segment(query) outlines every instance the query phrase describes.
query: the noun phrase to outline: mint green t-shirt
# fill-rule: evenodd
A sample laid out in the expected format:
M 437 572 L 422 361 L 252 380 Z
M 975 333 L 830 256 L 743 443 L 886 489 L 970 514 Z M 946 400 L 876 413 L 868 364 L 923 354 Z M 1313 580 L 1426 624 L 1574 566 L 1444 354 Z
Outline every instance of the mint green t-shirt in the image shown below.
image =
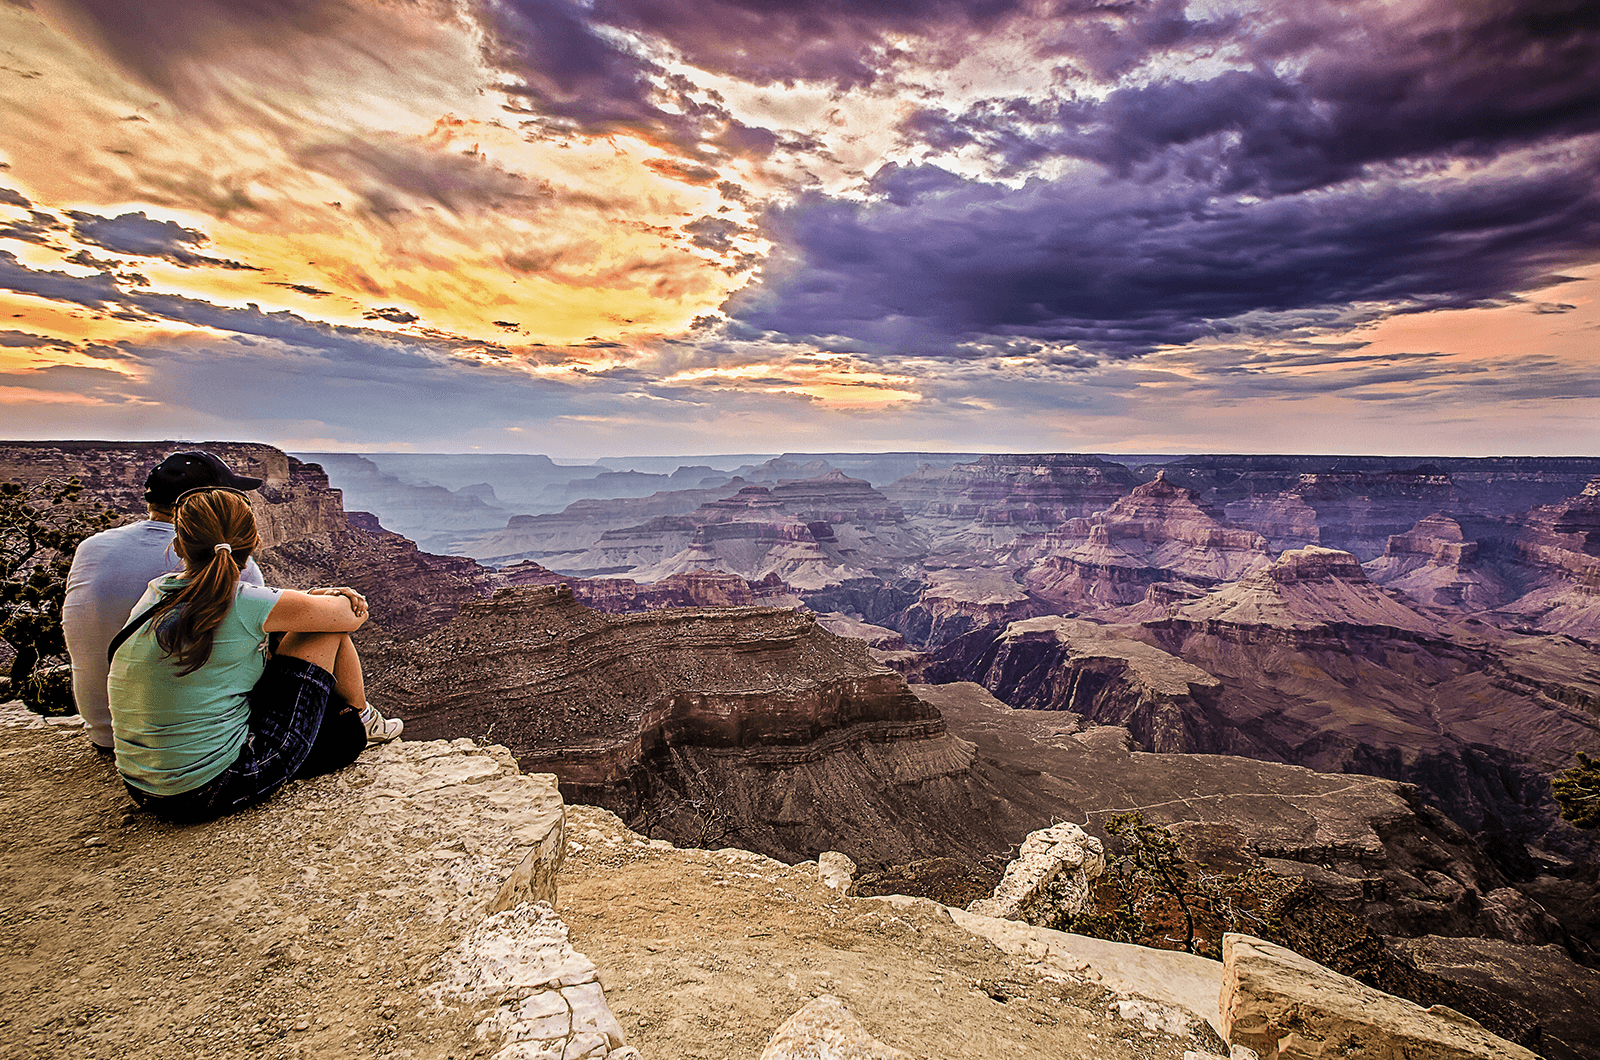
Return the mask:
M 155 637 L 154 621 L 148 621 L 118 649 L 109 671 L 108 690 L 114 731 L 117 768 L 127 782 L 137 789 L 162 797 L 201 788 L 235 761 L 248 733 L 249 707 L 246 696 L 265 670 L 267 638 L 263 625 L 282 591 L 240 583 L 232 605 L 215 631 L 210 659 L 196 672 L 180 678 L 176 662 L 164 654 Z M 187 580 L 172 574 L 153 579 L 129 616 L 138 615 L 157 601 L 161 593 L 179 590 Z

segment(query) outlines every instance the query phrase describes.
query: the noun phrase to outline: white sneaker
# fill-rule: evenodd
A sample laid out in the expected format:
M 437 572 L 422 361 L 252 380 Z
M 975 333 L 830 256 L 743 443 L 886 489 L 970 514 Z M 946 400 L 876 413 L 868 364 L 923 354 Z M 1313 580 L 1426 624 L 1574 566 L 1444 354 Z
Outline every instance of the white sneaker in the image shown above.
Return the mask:
M 375 708 L 368 706 L 361 716 L 366 730 L 368 745 L 385 743 L 399 738 L 403 729 L 403 721 L 399 719 L 386 719 Z

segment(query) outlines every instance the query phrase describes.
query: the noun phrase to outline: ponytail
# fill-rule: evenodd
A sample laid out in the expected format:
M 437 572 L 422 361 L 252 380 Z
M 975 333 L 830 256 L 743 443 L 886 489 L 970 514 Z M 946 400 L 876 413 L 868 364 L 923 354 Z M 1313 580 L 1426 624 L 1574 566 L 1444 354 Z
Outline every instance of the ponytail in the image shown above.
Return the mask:
M 162 602 L 153 619 L 158 646 L 179 666 L 179 676 L 188 676 L 204 666 L 211 654 L 214 633 L 233 604 L 241 568 L 260 543 L 249 503 L 236 491 L 218 488 L 195 491 L 180 497 L 174 509 L 176 542 L 185 562 L 186 585 Z

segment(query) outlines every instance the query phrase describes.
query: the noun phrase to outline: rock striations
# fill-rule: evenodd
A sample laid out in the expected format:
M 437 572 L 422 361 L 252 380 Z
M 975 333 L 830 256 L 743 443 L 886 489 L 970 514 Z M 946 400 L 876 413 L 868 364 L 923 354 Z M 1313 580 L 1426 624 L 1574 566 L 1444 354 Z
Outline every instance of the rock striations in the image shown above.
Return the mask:
M 1158 648 L 1116 633 L 1112 628 L 1080 620 L 1046 617 L 1011 623 L 996 635 L 992 627 L 977 631 L 945 647 L 925 675 L 929 681 L 974 680 L 1004 695 L 1006 702 L 1019 709 L 1072 711 L 1090 724 L 1123 726 L 1143 750 L 1166 753 L 1201 750 L 1208 741 L 1206 734 L 1215 724 L 1222 683 L 1210 674 Z
M 1020 559 L 1038 556 L 1025 573 L 1025 585 L 1048 599 L 1092 608 L 1130 604 L 1144 597 L 1150 585 L 1174 580 L 1201 587 L 1232 581 L 1268 566 L 1272 561 L 1265 538 L 1253 531 L 1227 527 L 1195 491 L 1176 485 L 1161 470 L 1154 480 L 1139 486 L 1105 510 L 1084 518 L 1070 519 L 1063 528 L 1036 541 L 1019 541 L 1012 551 Z
M 1085 454 L 1017 454 L 984 456 L 972 462 L 945 469 L 925 467 L 892 483 L 883 492 L 931 535 L 935 547 L 943 551 L 994 547 L 1008 543 L 1021 533 L 1043 533 L 1060 527 L 1069 519 L 1087 517 L 1110 506 L 1140 483 L 1127 467 Z
M 873 662 L 862 643 L 829 634 L 808 614 L 760 608 L 712 608 L 611 616 L 583 606 L 563 586 L 503 590 L 487 601 L 470 604 L 447 628 L 374 658 L 368 695 L 423 737 L 445 732 L 482 734 L 509 746 L 526 766 L 556 773 L 570 797 L 602 803 L 665 834 L 692 840 L 735 839 L 748 849 L 800 858 L 831 847 L 876 866 L 911 860 L 922 850 L 1002 845 L 997 829 L 961 810 L 972 802 L 969 749 L 948 735 L 937 711 L 911 694 L 900 675 Z

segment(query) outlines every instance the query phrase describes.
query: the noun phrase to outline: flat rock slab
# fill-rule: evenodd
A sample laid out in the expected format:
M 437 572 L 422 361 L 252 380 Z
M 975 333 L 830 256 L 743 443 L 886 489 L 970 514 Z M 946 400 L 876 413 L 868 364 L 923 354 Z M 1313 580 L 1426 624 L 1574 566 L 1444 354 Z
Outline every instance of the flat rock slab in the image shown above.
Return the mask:
M 1226 1040 L 1252 1049 L 1264 1060 L 1460 1060 L 1539 1060 L 1534 1053 L 1493 1034 L 1469 1018 L 1439 1005 L 1426 1009 L 1332 971 L 1284 948 L 1247 935 L 1229 934 L 1224 937 L 1224 978 L 1219 1002 Z
M 1186 953 L 1156 949 L 1099 939 L 976 914 L 952 908 L 947 911 L 958 926 L 988 940 L 1007 953 L 1017 955 L 1059 974 L 1090 974 L 1105 987 L 1120 994 L 1132 994 L 1182 1008 L 1225 1038 L 1216 1003 L 1222 983 L 1222 966 L 1218 962 Z

